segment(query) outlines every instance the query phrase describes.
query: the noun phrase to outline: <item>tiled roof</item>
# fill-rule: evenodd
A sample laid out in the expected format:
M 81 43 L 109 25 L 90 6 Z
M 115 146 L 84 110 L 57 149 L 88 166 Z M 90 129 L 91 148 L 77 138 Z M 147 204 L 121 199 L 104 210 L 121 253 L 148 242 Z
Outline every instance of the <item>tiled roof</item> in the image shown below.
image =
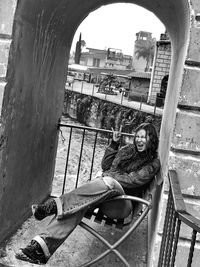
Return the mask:
M 151 73 L 149 72 L 131 72 L 132 73 L 128 74 L 128 77 L 132 77 L 141 78 L 150 79 L 151 77 Z

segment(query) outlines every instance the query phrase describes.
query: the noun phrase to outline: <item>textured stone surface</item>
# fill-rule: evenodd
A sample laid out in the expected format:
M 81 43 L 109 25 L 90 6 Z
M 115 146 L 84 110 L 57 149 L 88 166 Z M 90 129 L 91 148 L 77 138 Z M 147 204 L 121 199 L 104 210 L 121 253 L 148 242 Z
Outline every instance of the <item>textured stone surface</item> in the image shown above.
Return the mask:
M 200 27 L 195 26 L 194 22 L 193 21 L 190 31 L 191 32 L 190 36 L 190 40 L 188 48 L 187 59 L 187 60 L 191 60 L 199 63 L 200 61 Z M 194 18 L 192 19 L 194 20 Z
M 179 154 L 171 153 L 169 163 L 169 165 L 171 169 L 176 170 L 180 183 L 181 188 L 183 193 L 191 195 L 200 196 L 200 186 L 199 182 L 200 170 L 200 158 L 198 158 L 190 156 Z
M 199 13 L 200 13 L 200 4 L 199 0 L 191 0 L 190 3 L 192 7 L 193 11 L 194 9 L 195 15 Z
M 7 68 L 8 58 L 10 46 L 10 42 L 11 42 L 10 40 L 6 40 L 0 39 L 0 77 L 4 77 L 6 76 Z
M 179 111 L 177 114 L 176 118 L 175 127 L 172 140 L 172 147 L 180 149 L 183 149 L 198 152 L 200 151 L 200 134 L 199 136 L 200 128 L 200 115 L 199 113 L 185 112 Z
M 0 34 L 12 35 L 12 31 L 13 19 L 15 10 L 17 2 L 17 0 L 1 0 L 0 3 Z
M 195 107 L 200 107 L 200 92 L 199 88 L 200 80 L 200 70 L 198 69 L 185 69 L 184 72 L 182 84 L 179 101 L 180 104 L 187 105 Z
M 2 108 L 3 94 L 4 96 L 5 83 L 3 82 L 1 83 L 0 84 L 0 113 Z

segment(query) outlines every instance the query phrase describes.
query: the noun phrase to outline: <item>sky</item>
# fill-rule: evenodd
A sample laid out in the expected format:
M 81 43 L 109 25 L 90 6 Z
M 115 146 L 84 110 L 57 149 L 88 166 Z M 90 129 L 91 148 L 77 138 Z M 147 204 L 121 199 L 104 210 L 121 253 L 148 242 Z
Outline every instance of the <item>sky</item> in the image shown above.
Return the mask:
M 75 46 L 81 32 L 82 38 L 86 43 L 86 47 L 92 48 L 103 49 L 113 48 L 117 49 L 121 49 L 123 54 L 133 55 L 134 43 L 136 39 L 136 33 L 140 31 L 147 31 L 152 33 L 152 37 L 154 37 L 159 41 L 160 34 L 165 32 L 165 27 L 157 17 L 151 12 L 139 6 L 132 4 L 120 3 L 122 4 L 117 4 L 107 5 L 100 8 L 89 14 L 79 26 L 74 36 L 71 50 L 75 52 Z

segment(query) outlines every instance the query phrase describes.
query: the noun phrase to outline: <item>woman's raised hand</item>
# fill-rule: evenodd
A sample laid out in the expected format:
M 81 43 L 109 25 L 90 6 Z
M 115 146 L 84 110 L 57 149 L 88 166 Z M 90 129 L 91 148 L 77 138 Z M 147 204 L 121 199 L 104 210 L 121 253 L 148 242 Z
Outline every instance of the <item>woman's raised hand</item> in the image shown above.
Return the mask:
M 117 142 L 118 144 L 120 142 L 121 136 L 122 126 L 121 124 L 119 131 L 116 131 L 112 128 L 111 127 L 113 134 L 113 141 Z

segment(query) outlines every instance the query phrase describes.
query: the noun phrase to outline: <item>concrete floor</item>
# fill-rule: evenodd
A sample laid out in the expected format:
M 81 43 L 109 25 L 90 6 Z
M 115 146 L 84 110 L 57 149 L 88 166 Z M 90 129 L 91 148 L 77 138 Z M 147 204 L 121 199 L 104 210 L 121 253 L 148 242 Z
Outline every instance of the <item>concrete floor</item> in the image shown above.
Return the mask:
M 101 252 L 105 250 L 105 247 L 94 237 L 79 226 L 75 230 L 63 244 L 59 248 L 54 254 L 45 266 L 50 267 L 77 267 L 93 258 Z M 30 240 L 34 236 L 39 233 L 50 218 L 46 218 L 42 221 L 38 222 L 31 216 L 14 235 L 6 242 L 4 246 L 0 248 L 0 267 L 2 266 L 24 267 L 39 266 L 37 265 L 31 264 L 16 259 L 14 255 L 20 247 L 24 247 Z M 122 244 L 120 245 L 119 250 L 126 259 L 128 259 L 130 266 L 137 267 L 146 267 L 147 249 L 147 219 L 145 219 L 132 235 Z M 90 222 L 99 231 L 112 243 L 118 239 L 123 232 L 119 230 L 113 229 L 110 227 L 103 227 L 95 222 Z M 119 267 L 124 266 L 118 258 L 112 253 L 98 263 L 94 264 L 93 266 Z

